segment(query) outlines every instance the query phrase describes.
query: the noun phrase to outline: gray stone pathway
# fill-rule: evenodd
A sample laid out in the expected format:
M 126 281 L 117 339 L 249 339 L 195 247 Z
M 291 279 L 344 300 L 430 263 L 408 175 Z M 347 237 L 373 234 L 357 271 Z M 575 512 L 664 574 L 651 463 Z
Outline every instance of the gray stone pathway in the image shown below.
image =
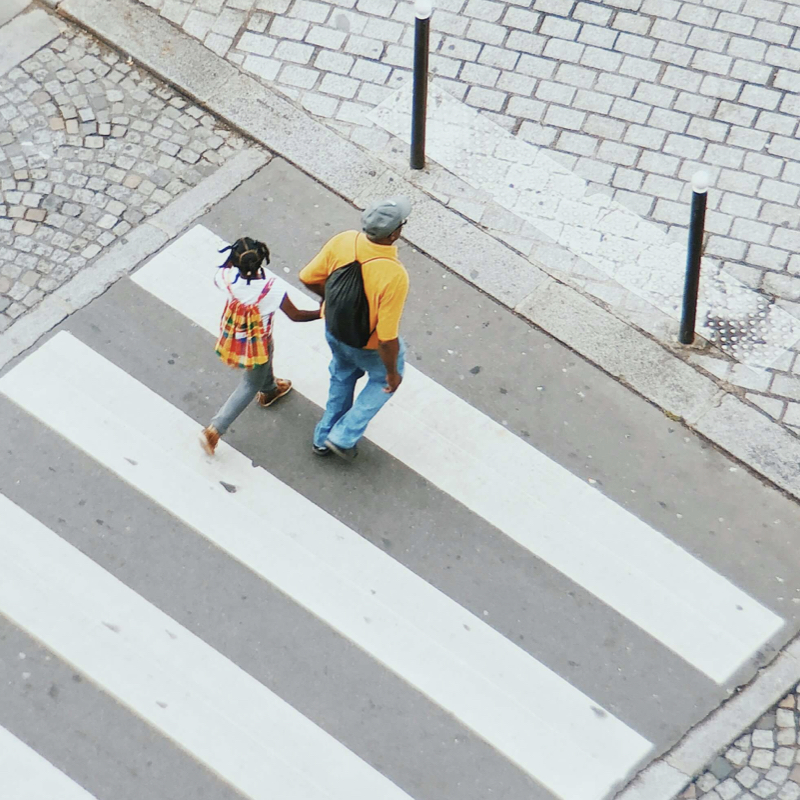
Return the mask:
M 215 119 L 168 88 L 120 60 L 116 53 L 99 45 L 69 25 L 64 25 L 63 35 L 0 78 L 0 332 L 137 225 L 215 170 L 246 144 Z
M 755 800 L 759 798 L 776 798 L 780 800 L 798 800 L 800 796 L 800 739 L 797 734 L 800 721 L 800 687 L 797 687 L 712 762 L 706 770 L 679 796 L 684 800 Z
M 440 87 L 523 140 L 547 147 L 548 154 L 588 182 L 590 189 L 607 194 L 678 241 L 685 242 L 691 176 L 700 166 L 711 174 L 707 251 L 733 279 L 763 294 L 766 303 L 800 316 L 800 210 L 800 149 L 795 138 L 800 107 L 793 89 L 800 83 L 800 5 L 771 0 L 442 0 L 434 3 L 431 68 Z M 353 141 L 399 167 L 407 157 L 407 146 L 372 123 L 368 113 L 409 79 L 413 39 L 413 4 L 392 0 L 139 0 L 228 60 L 264 80 Z M 406 177 L 571 285 L 590 294 L 617 315 L 666 342 L 674 341 L 674 326 L 657 309 L 580 258 L 559 270 L 560 254 L 540 231 L 449 171 L 433 165 L 427 172 Z M 683 356 L 795 435 L 800 434 L 800 364 L 796 344 L 764 371 L 755 372 L 718 349 Z

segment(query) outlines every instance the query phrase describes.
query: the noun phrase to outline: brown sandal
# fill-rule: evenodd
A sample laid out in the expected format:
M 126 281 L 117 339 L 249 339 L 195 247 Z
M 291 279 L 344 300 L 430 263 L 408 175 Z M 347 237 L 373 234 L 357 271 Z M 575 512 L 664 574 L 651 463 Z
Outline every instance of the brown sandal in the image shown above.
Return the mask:
M 220 439 L 220 435 L 213 426 L 208 426 L 201 432 L 200 439 L 200 443 L 202 448 L 209 456 L 213 456 L 217 445 Z
M 277 389 L 268 394 L 260 391 L 257 395 L 257 401 L 262 408 L 266 408 L 288 393 L 292 388 L 292 381 L 283 379 L 276 379 Z

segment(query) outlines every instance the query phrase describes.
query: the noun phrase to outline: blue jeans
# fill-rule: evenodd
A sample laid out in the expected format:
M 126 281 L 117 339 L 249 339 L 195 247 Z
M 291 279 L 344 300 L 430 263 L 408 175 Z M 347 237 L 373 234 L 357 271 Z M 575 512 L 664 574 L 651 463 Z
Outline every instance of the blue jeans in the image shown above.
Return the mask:
M 364 433 L 370 421 L 393 395 L 383 391 L 386 384 L 386 369 L 377 350 L 354 348 L 339 341 L 326 332 L 326 338 L 332 352 L 332 359 L 329 366 L 330 378 L 329 394 L 325 411 L 314 432 L 314 445 L 322 447 L 327 438 L 340 448 L 347 449 L 354 447 Z M 403 375 L 405 346 L 401 338 L 397 364 L 397 372 Z M 368 374 L 368 382 L 354 401 L 355 384 L 364 374 Z

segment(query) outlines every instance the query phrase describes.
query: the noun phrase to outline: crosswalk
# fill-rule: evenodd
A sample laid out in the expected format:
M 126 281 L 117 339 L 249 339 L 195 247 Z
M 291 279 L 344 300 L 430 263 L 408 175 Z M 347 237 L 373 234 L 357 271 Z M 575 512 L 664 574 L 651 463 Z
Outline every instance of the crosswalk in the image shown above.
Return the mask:
M 60 331 L 0 378 L 0 394 L 209 545 L 291 600 L 521 771 L 548 797 L 564 800 L 603 800 L 652 753 L 654 742 L 484 620 L 224 441 L 211 460 L 197 446 L 198 422 L 70 332 Z M 231 660 L 32 516 L 30 510 L 0 496 L 0 613 L 246 797 L 294 800 L 427 800 L 408 791 Z M 784 621 L 725 578 L 428 377 L 410 366 L 402 390 L 369 427 L 369 437 L 383 450 L 536 557 L 572 580 L 715 684 L 723 684 L 783 627 Z M 136 272 L 133 283 L 210 334 L 216 331 L 221 300 L 210 286 L 221 239 L 198 225 Z M 320 325 L 277 327 L 277 346 L 300 393 L 318 405 L 325 401 L 327 359 Z M 0 766 L 4 765 L 2 749 L 25 751 L 25 773 L 43 782 L 70 779 L 0 728 Z M 63 798 L 90 797 L 78 787 L 63 789 Z M 58 385 L 58 403 L 43 388 Z M 296 304 L 309 303 L 299 292 Z
M 58 800 L 95 800 L 89 793 L 3 727 L 0 725 L 0 788 L 3 792 L 3 797 L 15 800 L 43 800 L 47 798 L 58 798 Z

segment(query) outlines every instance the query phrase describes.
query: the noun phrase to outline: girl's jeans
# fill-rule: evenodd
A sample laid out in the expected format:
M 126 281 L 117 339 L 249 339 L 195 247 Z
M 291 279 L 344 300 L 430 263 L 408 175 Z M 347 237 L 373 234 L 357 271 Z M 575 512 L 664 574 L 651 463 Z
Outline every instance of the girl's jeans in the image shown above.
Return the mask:
M 273 370 L 273 357 L 274 347 L 271 338 L 268 349 L 269 355 L 268 362 L 248 370 L 242 370 L 243 374 L 239 384 L 211 421 L 210 425 L 214 427 L 220 435 L 225 434 L 229 427 L 253 399 L 258 392 L 270 393 L 277 388 Z

